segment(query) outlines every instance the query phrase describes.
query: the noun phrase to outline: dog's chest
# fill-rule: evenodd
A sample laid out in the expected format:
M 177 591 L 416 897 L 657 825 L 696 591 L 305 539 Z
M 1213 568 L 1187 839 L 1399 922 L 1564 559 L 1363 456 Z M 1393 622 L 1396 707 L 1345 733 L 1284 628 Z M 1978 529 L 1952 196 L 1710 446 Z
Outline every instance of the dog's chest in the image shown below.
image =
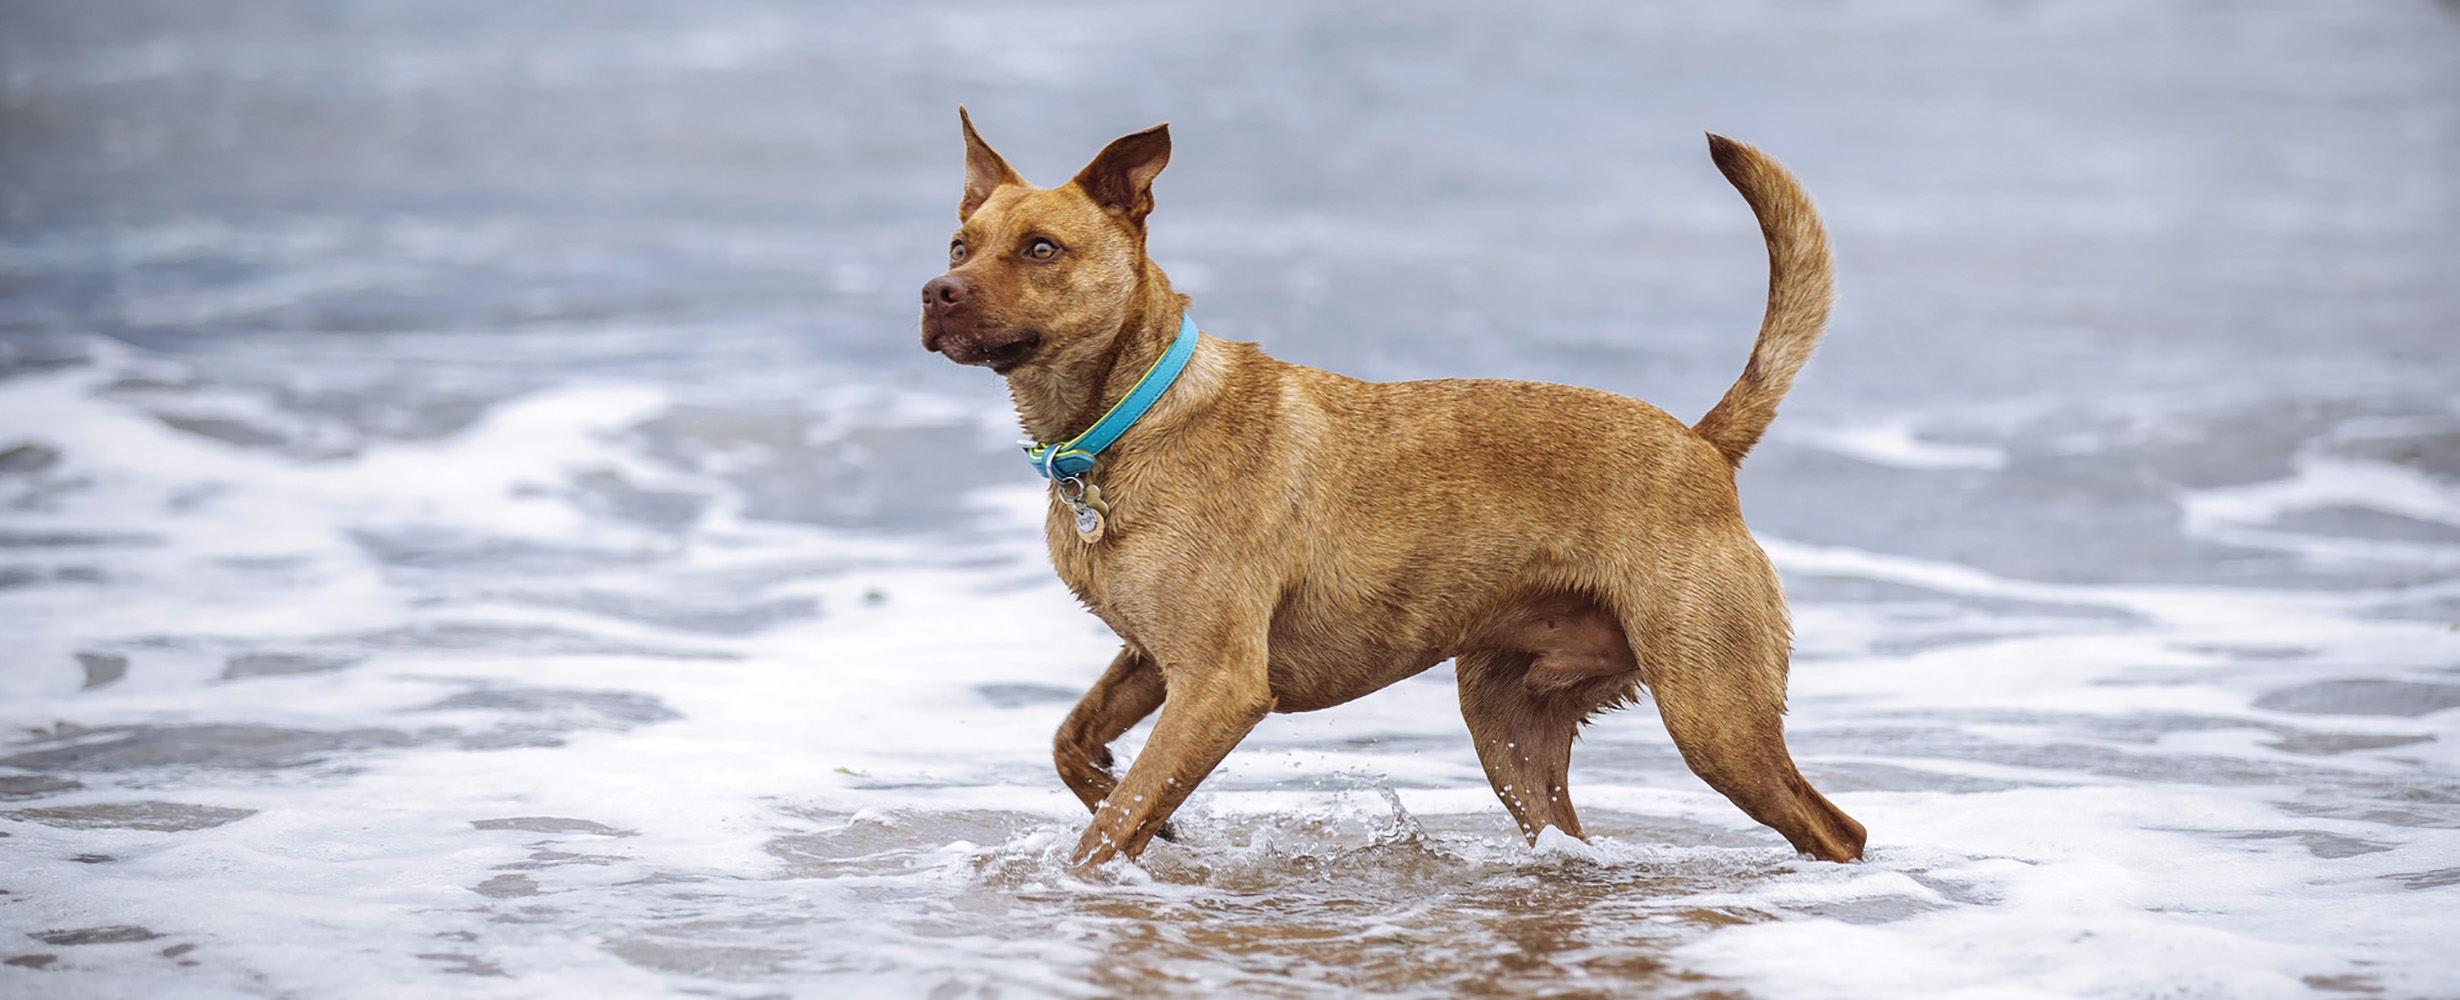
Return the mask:
M 1125 637 L 1122 619 L 1130 616 L 1128 608 L 1152 605 L 1154 593 L 1139 594 L 1139 580 L 1146 591 L 1154 590 L 1149 581 L 1170 577 L 1172 567 L 1187 569 L 1219 554 L 1189 542 L 1184 532 L 1167 530 L 1173 519 L 1187 513 L 1168 499 L 1162 483 L 1148 475 L 1143 463 L 1130 459 L 1099 471 L 1098 484 L 1088 483 L 1113 499 L 1100 512 L 1100 527 L 1088 536 L 1076 505 L 1065 501 L 1056 485 L 1048 491 L 1045 526 L 1046 543 L 1054 572 L 1084 604 Z
M 1054 498 L 1046 519 L 1046 539 L 1053 568 L 1063 583 L 1090 609 L 1118 629 L 1116 617 L 1106 610 L 1111 601 L 1109 564 L 1120 539 L 1108 531 L 1102 540 L 1088 542 L 1080 537 L 1074 512 Z

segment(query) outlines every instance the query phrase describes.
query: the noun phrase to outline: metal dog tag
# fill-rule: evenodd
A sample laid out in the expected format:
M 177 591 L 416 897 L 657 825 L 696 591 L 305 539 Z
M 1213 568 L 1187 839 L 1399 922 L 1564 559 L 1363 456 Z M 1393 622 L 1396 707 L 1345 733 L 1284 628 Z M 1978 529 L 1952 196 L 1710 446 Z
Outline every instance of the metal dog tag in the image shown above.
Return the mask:
M 1080 477 L 1068 476 L 1054 481 L 1058 498 L 1071 510 L 1079 539 L 1088 545 L 1097 542 L 1104 536 L 1105 520 L 1109 507 L 1102 499 L 1099 487 L 1085 484 Z

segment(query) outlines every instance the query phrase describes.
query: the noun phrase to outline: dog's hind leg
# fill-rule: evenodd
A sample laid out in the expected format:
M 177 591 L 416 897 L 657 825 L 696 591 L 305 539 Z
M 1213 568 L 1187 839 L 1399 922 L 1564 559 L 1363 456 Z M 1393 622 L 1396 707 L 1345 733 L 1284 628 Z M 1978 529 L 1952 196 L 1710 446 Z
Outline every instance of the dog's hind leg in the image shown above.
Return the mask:
M 1095 810 L 1117 785 L 1109 744 L 1164 703 L 1165 680 L 1153 663 L 1129 646 L 1121 651 L 1094 686 L 1081 698 L 1059 728 L 1054 739 L 1054 760 L 1060 777 L 1090 810 Z
M 1566 787 L 1571 744 L 1590 705 L 1570 691 L 1533 691 L 1526 682 L 1538 654 L 1523 651 L 1479 650 L 1456 656 L 1456 671 L 1461 708 L 1478 756 L 1494 790 L 1531 842 L 1549 825 L 1577 838 L 1583 835 Z
M 1847 861 L 1862 857 L 1866 830 L 1816 791 L 1799 773 L 1784 742 L 1783 725 L 1788 634 L 1781 595 L 1762 558 L 1753 575 L 1766 581 L 1765 595 L 1660 593 L 1646 613 L 1625 619 L 1648 686 L 1670 735 L 1691 770 L 1751 816 L 1782 834 L 1796 850 L 1824 860 Z

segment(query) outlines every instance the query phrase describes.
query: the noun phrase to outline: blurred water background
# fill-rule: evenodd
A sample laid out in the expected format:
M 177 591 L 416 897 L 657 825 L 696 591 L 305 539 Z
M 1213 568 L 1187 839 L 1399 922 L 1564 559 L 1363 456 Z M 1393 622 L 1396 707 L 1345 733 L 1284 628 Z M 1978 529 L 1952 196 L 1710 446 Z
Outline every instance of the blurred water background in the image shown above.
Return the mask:
M 2460 996 L 2449 940 L 2460 889 L 2460 20 L 2451 2 L 1864 2 L 958 5 L 935 3 L 16 0 L 0 11 L 0 795 L 0 992 L 13 996 L 2158 996 Z M 1738 373 L 1761 307 L 1766 261 L 1748 211 L 1707 162 L 1703 129 L 1754 142 L 1791 166 L 1821 203 L 1838 247 L 1842 301 L 1831 335 L 1741 477 L 1747 513 L 1794 595 L 1799 633 L 1790 734 L 1807 775 L 1873 830 L 1866 863 L 1808 864 L 1688 775 L 1646 707 L 1606 718 L 1576 751 L 1572 784 L 1598 842 L 1522 845 L 1468 753 L 1445 667 L 1339 710 L 1267 721 L 1194 800 L 1184 842 L 1090 884 L 1053 863 L 1081 820 L 1046 761 L 1049 732 L 1113 647 L 1048 574 L 1034 480 L 996 378 L 918 349 L 915 289 L 939 270 L 961 180 L 958 103 L 1029 180 L 1058 184 L 1115 135 L 1173 122 L 1150 245 L 1211 333 L 1367 379 L 1497 375 L 1596 385 L 1696 418 Z

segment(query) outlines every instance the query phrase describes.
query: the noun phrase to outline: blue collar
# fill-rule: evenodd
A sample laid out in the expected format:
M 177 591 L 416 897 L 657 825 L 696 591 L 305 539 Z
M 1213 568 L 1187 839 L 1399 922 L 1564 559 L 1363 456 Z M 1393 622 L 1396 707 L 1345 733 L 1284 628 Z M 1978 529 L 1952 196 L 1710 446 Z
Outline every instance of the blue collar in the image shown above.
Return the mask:
M 1149 369 L 1124 397 L 1086 431 L 1066 441 L 1055 444 L 1028 443 L 1024 446 L 1029 461 L 1045 479 L 1079 477 L 1093 468 L 1100 453 L 1125 433 L 1175 381 L 1193 354 L 1199 338 L 1193 319 L 1184 314 L 1177 337 L 1164 356 Z

